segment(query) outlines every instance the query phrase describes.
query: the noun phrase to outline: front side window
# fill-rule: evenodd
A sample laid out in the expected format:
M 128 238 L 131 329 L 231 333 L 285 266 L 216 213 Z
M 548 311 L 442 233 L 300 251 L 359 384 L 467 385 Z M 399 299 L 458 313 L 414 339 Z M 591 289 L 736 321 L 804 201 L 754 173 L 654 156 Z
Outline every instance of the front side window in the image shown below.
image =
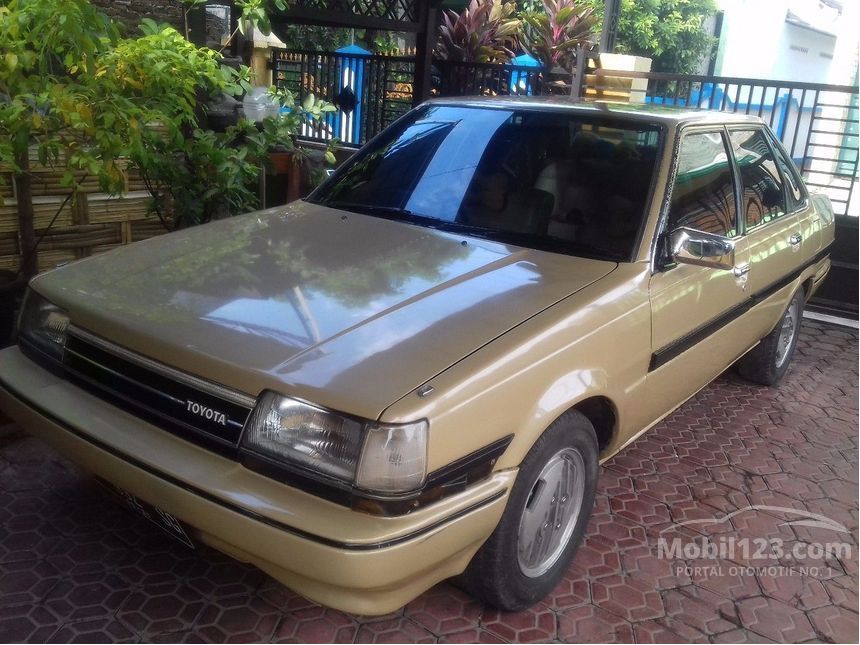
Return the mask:
M 732 173 L 722 132 L 705 132 L 685 135 L 681 143 L 675 181 L 672 189 L 669 216 L 670 229 L 685 227 L 733 238 L 737 233 L 737 213 Z
M 539 110 L 448 105 L 429 105 L 418 109 L 381 135 L 378 141 L 360 151 L 345 168 L 310 197 L 310 201 L 335 208 L 384 217 L 530 247 L 602 259 L 628 260 L 633 254 L 644 219 L 661 138 L 659 126 L 602 115 L 593 115 L 563 110 Z
M 731 147 L 738 167 L 741 183 L 742 210 L 747 230 L 770 222 L 786 213 L 782 181 L 770 147 L 762 130 L 758 129 L 734 130 L 730 132 Z

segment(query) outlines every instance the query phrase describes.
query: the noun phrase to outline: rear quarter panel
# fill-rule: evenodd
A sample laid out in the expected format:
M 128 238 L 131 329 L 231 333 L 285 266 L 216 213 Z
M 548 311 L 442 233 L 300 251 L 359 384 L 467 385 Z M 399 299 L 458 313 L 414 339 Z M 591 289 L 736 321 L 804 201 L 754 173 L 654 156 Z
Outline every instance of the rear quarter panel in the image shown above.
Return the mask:
M 835 241 L 835 219 L 830 199 L 825 195 L 813 192 L 810 196 L 810 207 L 802 212 L 799 222 L 804 241 L 802 251 L 804 261 L 808 262 L 820 251 L 828 247 Z

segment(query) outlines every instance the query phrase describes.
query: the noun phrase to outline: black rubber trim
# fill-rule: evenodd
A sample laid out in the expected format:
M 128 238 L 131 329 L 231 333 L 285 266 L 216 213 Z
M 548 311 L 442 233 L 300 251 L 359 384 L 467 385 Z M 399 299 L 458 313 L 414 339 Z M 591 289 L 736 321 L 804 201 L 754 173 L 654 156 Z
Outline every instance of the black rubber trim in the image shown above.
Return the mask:
M 664 365 L 704 340 L 748 311 L 793 282 L 809 267 L 816 264 L 828 256 L 830 252 L 830 246 L 820 251 L 810 260 L 794 271 L 773 283 L 766 288 L 752 295 L 745 301 L 727 310 L 714 319 L 658 350 L 652 354 L 648 371 L 653 371 Z
M 469 486 L 489 477 L 497 460 L 504 453 L 514 436 L 508 435 L 428 474 L 425 484 L 419 489 L 399 494 L 380 494 L 357 488 L 352 484 L 307 471 L 296 465 L 286 463 L 249 449 L 240 448 L 239 461 L 245 467 L 280 482 L 328 500 L 369 514 L 387 517 L 401 516 L 457 493 L 464 491 Z
M 228 510 L 277 529 L 326 546 L 351 551 L 371 551 L 383 549 L 409 541 L 442 527 L 488 505 L 504 496 L 508 489 L 503 489 L 444 518 L 408 533 L 388 540 L 371 543 L 361 543 L 345 542 L 324 537 L 302 530 L 225 500 L 171 475 L 158 470 L 94 437 L 85 434 L 39 406 L 29 401 L 12 387 L 0 379 L 0 388 L 16 400 L 77 437 L 145 472 L 208 501 L 216 504 Z

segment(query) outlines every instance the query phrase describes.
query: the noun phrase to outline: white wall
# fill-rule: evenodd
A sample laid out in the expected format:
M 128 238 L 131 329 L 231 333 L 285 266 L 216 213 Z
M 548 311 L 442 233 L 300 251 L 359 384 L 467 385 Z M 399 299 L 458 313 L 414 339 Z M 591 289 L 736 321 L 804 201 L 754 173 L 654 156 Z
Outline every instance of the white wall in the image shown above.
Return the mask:
M 725 11 L 722 59 L 716 71 L 718 75 L 793 81 L 828 83 L 850 83 L 856 58 L 858 13 L 859 0 L 844 0 L 841 17 L 835 10 L 820 5 L 818 0 L 719 0 L 720 8 Z M 815 25 L 819 31 L 798 26 L 785 21 L 789 9 Z

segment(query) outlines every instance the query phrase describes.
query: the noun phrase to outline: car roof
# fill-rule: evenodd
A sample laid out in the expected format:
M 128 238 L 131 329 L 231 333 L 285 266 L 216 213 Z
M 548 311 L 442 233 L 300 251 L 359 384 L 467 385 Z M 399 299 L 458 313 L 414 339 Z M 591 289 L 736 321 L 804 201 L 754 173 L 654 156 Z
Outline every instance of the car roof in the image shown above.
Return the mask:
M 702 124 L 761 123 L 761 119 L 754 115 L 738 114 L 701 109 L 702 110 L 666 106 L 604 101 L 587 101 L 566 96 L 541 96 L 537 97 L 505 96 L 488 97 L 478 96 L 476 97 L 454 97 L 429 99 L 426 104 L 449 105 L 489 108 L 549 110 L 567 110 L 587 114 L 601 114 L 639 121 L 658 122 L 676 125 L 692 123 Z

